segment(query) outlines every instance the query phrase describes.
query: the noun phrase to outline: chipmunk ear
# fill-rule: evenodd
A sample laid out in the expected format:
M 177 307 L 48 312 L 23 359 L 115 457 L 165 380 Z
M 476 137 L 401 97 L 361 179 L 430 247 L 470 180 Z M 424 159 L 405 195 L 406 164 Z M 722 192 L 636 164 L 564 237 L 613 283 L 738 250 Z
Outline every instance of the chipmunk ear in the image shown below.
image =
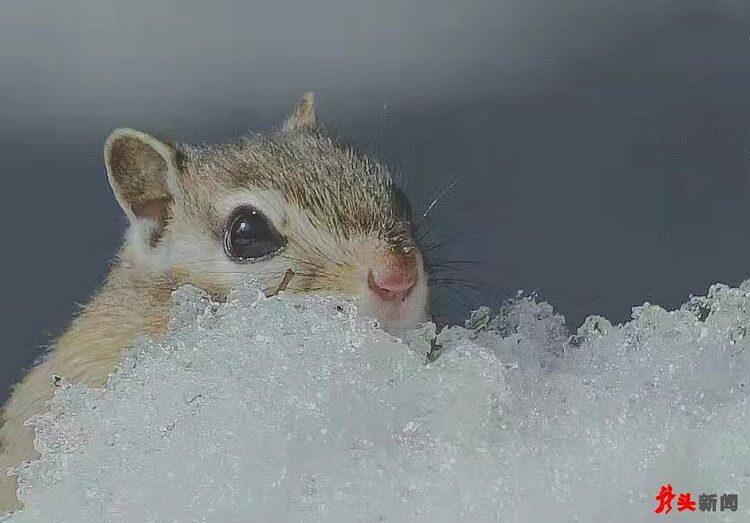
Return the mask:
M 175 147 L 161 141 L 146 133 L 132 129 L 122 128 L 112 132 L 106 141 L 104 148 L 104 157 L 109 181 L 115 197 L 132 224 L 149 231 L 147 239 L 152 246 L 157 242 L 168 218 L 171 205 L 180 195 L 178 180 L 177 151 Z
M 285 132 L 297 129 L 309 129 L 317 127 L 317 119 L 314 106 L 314 92 L 306 92 L 301 98 L 294 112 L 286 121 L 283 128 Z

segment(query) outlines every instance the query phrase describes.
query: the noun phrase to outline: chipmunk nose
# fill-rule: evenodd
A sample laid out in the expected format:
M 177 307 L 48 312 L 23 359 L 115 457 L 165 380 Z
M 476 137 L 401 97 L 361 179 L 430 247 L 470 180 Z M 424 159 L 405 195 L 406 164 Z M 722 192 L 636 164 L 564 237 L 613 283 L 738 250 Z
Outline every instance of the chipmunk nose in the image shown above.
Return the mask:
M 375 263 L 370 270 L 368 276 L 368 286 L 373 293 L 384 301 L 402 301 L 407 298 L 416 285 L 418 277 L 417 264 L 414 256 L 388 250 L 385 254 L 375 257 Z

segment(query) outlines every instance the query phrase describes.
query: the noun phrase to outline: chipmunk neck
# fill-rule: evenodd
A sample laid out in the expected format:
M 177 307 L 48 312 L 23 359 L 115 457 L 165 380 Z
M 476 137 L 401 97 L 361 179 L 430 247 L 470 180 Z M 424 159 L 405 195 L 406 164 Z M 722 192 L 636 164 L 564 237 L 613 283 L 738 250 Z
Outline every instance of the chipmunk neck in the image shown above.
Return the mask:
M 119 263 L 113 267 L 104 285 L 84 307 L 68 329 L 53 346 L 46 359 L 29 372 L 0 411 L 0 471 L 28 459 L 33 459 L 39 455 L 33 446 L 33 434 L 31 428 L 24 425 L 26 419 L 45 410 L 47 402 L 54 393 L 54 375 L 95 387 L 103 386 L 119 361 L 124 350 L 130 347 L 143 336 L 158 335 L 164 331 L 168 321 L 171 303 L 171 291 L 179 284 L 173 274 L 148 274 L 122 256 Z M 16 480 L 0 478 L 0 509 L 18 507 L 15 497 Z
M 71 325 L 55 344 L 47 360 L 50 372 L 75 381 L 80 381 L 92 386 L 102 386 L 120 358 L 123 350 L 130 347 L 142 337 L 159 335 L 165 330 L 169 317 L 172 291 L 179 285 L 177 279 L 173 273 L 158 274 L 148 273 L 133 264 L 126 258 L 121 258 L 111 271 L 104 285 L 82 309 Z
M 31 443 L 33 437 L 24 438 L 20 434 L 30 434 L 30 429 L 22 424 L 29 416 L 42 412 L 54 391 L 53 375 L 58 375 L 73 382 L 81 382 L 89 386 L 102 387 L 120 359 L 123 352 L 144 336 L 161 334 L 165 329 L 169 318 L 172 288 L 176 288 L 177 281 L 171 274 L 153 275 L 145 272 L 121 257 L 120 262 L 113 267 L 104 285 L 82 309 L 65 333 L 58 339 L 45 359 L 26 375 L 0 413 L 0 445 L 9 449 L 6 453 L 29 459 L 36 455 Z

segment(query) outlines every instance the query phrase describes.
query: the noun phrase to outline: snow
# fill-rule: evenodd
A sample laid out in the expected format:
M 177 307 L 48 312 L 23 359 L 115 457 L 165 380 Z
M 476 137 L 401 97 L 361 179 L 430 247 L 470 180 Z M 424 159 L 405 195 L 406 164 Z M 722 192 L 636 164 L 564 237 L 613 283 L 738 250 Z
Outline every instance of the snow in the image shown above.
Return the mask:
M 601 317 L 590 317 L 573 336 L 549 305 L 521 295 L 503 305 L 496 317 L 483 307 L 462 326 L 451 326 L 436 334 L 432 323 L 397 340 L 379 329 L 374 321 L 357 316 L 355 305 L 335 300 L 285 294 L 268 299 L 251 287 L 234 292 L 225 304 L 214 303 L 198 289 L 186 286 L 176 292 L 169 334 L 160 340 L 145 340 L 128 354 L 103 390 L 63 382 L 48 412 L 35 420 L 41 460 L 22 466 L 20 495 L 27 508 L 9 518 L 13 522 L 62 522 L 405 521 L 612 522 L 653 521 L 660 485 L 672 484 L 675 493 L 737 493 L 739 511 L 679 513 L 675 497 L 670 517 L 703 521 L 749 521 L 750 513 L 750 429 L 748 411 L 750 280 L 738 289 L 717 285 L 672 313 L 649 303 L 634 309 L 632 321 L 616 327 Z

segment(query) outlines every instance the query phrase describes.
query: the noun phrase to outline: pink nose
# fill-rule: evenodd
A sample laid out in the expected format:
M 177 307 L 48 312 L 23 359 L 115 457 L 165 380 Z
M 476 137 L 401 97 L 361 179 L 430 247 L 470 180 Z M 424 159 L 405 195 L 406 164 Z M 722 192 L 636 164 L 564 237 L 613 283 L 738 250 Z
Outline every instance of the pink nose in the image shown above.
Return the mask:
M 372 292 L 384 301 L 402 301 L 406 299 L 415 287 L 417 278 L 414 261 L 411 258 L 400 263 L 389 264 L 384 267 L 376 267 L 371 270 L 368 275 L 368 285 Z

